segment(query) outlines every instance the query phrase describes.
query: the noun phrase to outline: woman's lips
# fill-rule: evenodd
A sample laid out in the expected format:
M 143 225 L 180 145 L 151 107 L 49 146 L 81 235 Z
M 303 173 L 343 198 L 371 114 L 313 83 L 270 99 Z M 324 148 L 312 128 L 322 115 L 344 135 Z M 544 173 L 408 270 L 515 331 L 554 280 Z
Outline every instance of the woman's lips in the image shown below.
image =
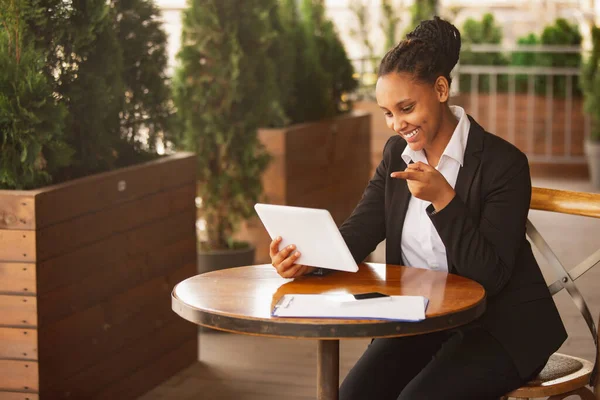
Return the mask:
M 417 139 L 418 141 L 418 136 L 420 132 L 420 128 L 417 128 L 405 134 L 403 133 L 402 135 L 405 140 L 410 143 L 415 142 Z

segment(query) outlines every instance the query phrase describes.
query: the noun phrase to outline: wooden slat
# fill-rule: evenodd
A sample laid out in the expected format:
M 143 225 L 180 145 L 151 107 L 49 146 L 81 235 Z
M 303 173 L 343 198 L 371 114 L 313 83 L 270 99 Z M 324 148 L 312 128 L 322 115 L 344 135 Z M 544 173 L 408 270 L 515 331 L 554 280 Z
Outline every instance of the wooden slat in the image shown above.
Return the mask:
M 0 293 L 5 294 L 32 295 L 36 293 L 36 284 L 35 263 L 6 263 L 0 262 Z
M 335 181 L 354 182 L 357 177 L 365 184 L 370 176 L 370 115 L 357 112 L 328 120 L 311 123 L 294 125 L 284 129 L 267 129 L 259 131 L 259 138 L 273 158 L 269 166 L 262 177 L 266 202 L 277 204 L 288 204 L 296 194 L 324 187 Z M 287 184 L 292 180 L 288 177 L 293 177 L 293 185 Z M 331 172 L 338 170 L 338 174 Z M 358 175 L 353 173 L 358 170 Z
M 557 212 L 562 213 L 585 216 L 600 218 L 600 193 L 591 193 L 549 189 L 535 187 L 532 188 L 531 209 Z
M 565 179 L 574 180 L 572 179 L 584 180 L 589 179 L 589 168 L 587 163 L 573 164 L 568 164 L 553 162 L 554 163 L 542 162 L 536 162 L 530 161 L 529 165 L 530 167 L 530 174 L 532 178 L 541 177 L 556 179 Z M 574 145 L 572 149 L 574 149 Z
M 193 338 L 166 353 L 149 365 L 144 366 L 131 375 L 109 386 L 92 398 L 99 400 L 103 399 L 110 400 L 118 398 L 124 398 L 133 399 L 143 394 L 157 385 L 161 383 L 186 367 L 196 362 L 196 358 L 198 343 L 197 339 Z
M 297 165 L 288 165 L 289 180 L 294 176 L 294 184 L 288 186 L 288 202 L 292 197 L 316 190 L 328 190 L 333 184 L 344 190 L 356 191 L 357 188 L 362 191 L 366 186 L 370 178 L 369 173 L 369 162 L 361 163 L 355 160 L 353 164 L 344 165 L 334 164 L 320 168 L 303 168 Z M 332 196 L 338 195 L 334 189 L 329 189 L 329 195 Z
M 179 153 L 155 161 L 71 181 L 42 189 L 36 195 L 37 229 L 84 214 L 103 209 L 111 205 L 142 197 L 172 187 L 176 187 L 195 181 L 195 155 L 188 153 Z
M 195 261 L 196 255 L 195 234 L 192 227 L 195 210 L 191 210 L 148 228 L 136 236 L 131 236 L 104 248 L 107 253 L 115 253 L 118 257 L 106 257 L 98 263 L 93 261 L 88 262 L 84 260 L 79 264 L 63 264 L 64 269 L 71 269 L 78 267 L 87 271 L 86 275 L 75 281 L 68 279 L 67 283 L 47 293 L 40 288 L 39 301 L 39 326 L 45 326 L 55 321 L 99 303 L 112 296 L 145 281 L 177 267 Z
M 39 295 L 43 297 L 48 293 L 62 287 L 74 284 L 112 265 L 120 265 L 132 261 L 140 255 L 148 253 L 149 249 L 156 251 L 162 246 L 176 242 L 182 238 L 188 236 L 195 235 L 196 208 L 190 208 L 179 213 L 160 220 L 151 222 L 128 231 L 116 234 L 108 238 L 83 247 L 64 255 L 40 262 L 37 267 L 38 291 Z
M 35 327 L 37 324 L 37 317 L 36 298 L 31 296 L 22 296 L 0 295 L 0 326 L 17 327 Z
M 35 393 L 21 392 L 6 392 L 0 391 L 0 399 L 5 400 L 39 400 L 39 395 Z
M 196 194 L 196 185 L 194 181 L 183 186 L 151 194 L 147 196 L 111 206 L 96 212 L 85 214 L 76 218 L 61 222 L 39 230 L 37 239 L 38 243 L 38 261 L 44 260 L 67 253 L 81 247 L 148 223 L 152 221 L 164 218 L 183 210 L 195 207 L 194 202 Z
M 272 157 L 271 161 L 261 176 L 261 180 L 263 187 L 264 202 L 275 204 L 286 204 L 286 186 L 287 188 L 285 157 L 285 129 L 261 129 L 259 132 L 259 140 L 265 147 L 267 151 Z
M 288 131 L 286 147 L 286 157 L 292 162 L 307 165 L 313 164 L 320 165 L 336 163 L 345 159 L 351 159 L 353 155 L 364 153 L 366 158 L 370 158 L 369 149 L 370 136 L 369 131 L 369 117 L 364 115 L 354 115 L 350 114 L 343 117 L 337 118 L 331 120 L 307 124 L 304 129 L 297 129 Z
M 34 360 L 38 360 L 38 353 L 37 330 L 31 329 L 5 328 L 0 327 L 0 359 L 11 359 Z
M 0 229 L 6 229 L 29 230 L 35 229 L 35 203 L 33 195 L 25 191 L 14 191 L 0 190 Z
M 0 390 L 26 391 L 37 392 L 39 387 L 38 382 L 38 366 L 37 362 L 31 361 L 3 360 L 0 359 Z
M 36 245 L 35 232 L 28 230 L 0 230 L 0 261 L 31 262 L 36 260 Z
M 171 310 L 170 293 L 177 283 L 195 274 L 196 268 L 195 262 L 183 266 L 165 276 L 155 278 L 112 298 L 107 302 L 75 314 L 41 330 L 40 353 L 44 359 L 43 370 L 45 379 L 58 380 L 64 379 L 98 363 L 110 354 L 130 345 L 158 327 L 165 325 L 176 316 Z
M 166 325 L 159 327 L 153 331 L 148 333 L 130 346 L 109 354 L 98 363 L 65 380 L 49 380 L 46 373 L 41 374 L 41 393 L 53 399 L 62 399 L 68 397 L 72 399 L 90 399 L 109 385 L 127 378 L 132 372 L 144 367 L 160 369 L 162 356 L 179 347 L 181 343 L 186 343 L 190 341 L 197 341 L 197 327 L 175 316 Z M 193 362 L 190 354 L 197 354 L 196 349 L 188 348 L 189 353 L 185 355 L 185 364 Z M 146 382 L 152 385 L 156 383 Z M 152 386 L 146 386 L 147 390 Z

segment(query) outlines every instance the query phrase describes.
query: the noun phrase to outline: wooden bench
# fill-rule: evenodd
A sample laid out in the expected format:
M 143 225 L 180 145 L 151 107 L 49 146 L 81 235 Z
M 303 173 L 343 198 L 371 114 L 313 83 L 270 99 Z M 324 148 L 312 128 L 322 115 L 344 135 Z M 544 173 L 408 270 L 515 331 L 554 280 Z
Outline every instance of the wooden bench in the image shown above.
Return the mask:
M 568 292 L 584 319 L 594 340 L 596 351 L 595 362 L 559 353 L 553 354 L 544 368 L 536 378 L 524 386 L 509 393 L 501 399 L 505 400 L 510 398 L 527 399 L 550 396 L 548 400 L 560 400 L 572 395 L 577 395 L 584 400 L 600 400 L 600 384 L 598 380 L 598 360 L 600 356 L 598 344 L 599 338 L 596 324 L 584 299 L 574 282 L 591 268 L 600 262 L 600 246 L 596 251 L 577 266 L 567 271 L 533 224 L 528 219 L 527 224 L 527 234 L 530 240 L 540 252 L 547 261 L 559 278 L 548 286 L 553 295 L 565 288 Z M 530 209 L 597 218 L 600 218 L 600 194 L 577 192 L 539 188 L 533 187 Z M 593 387 L 593 392 L 587 386 Z

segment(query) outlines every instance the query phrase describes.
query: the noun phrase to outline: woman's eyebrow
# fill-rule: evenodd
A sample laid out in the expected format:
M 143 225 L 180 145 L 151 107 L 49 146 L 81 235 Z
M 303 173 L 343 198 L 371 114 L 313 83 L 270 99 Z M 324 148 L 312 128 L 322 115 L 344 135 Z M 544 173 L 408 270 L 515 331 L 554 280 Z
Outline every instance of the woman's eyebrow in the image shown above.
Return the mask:
M 411 100 L 410 98 L 406 98 L 406 99 L 401 100 L 397 102 L 395 106 L 398 107 L 399 107 L 405 103 L 410 102 Z

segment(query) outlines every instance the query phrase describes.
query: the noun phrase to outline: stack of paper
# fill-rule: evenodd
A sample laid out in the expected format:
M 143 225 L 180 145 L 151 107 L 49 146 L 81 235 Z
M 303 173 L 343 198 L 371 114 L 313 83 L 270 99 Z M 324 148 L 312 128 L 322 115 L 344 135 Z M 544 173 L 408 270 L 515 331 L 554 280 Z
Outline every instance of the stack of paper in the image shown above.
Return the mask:
M 382 298 L 365 300 L 355 300 L 344 295 L 296 294 L 287 294 L 282 297 L 276 305 L 272 313 L 273 316 L 280 317 L 327 318 L 362 319 L 377 319 L 407 321 L 420 321 L 425 319 L 425 311 L 429 300 L 422 296 L 391 296 Z

